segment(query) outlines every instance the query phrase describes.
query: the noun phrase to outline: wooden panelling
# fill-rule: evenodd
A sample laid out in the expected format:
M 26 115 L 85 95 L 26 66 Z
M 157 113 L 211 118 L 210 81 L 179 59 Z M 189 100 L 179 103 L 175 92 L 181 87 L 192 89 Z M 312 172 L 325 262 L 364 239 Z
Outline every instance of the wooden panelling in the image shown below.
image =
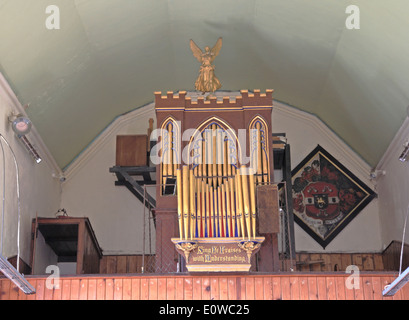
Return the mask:
M 390 245 L 384 253 L 307 253 L 301 252 L 296 254 L 295 269 L 301 272 L 320 272 L 345 271 L 348 266 L 352 265 L 356 265 L 360 271 L 399 271 L 399 265 L 400 243 L 396 243 Z M 141 255 L 136 255 L 118 256 L 103 256 L 100 262 L 99 274 L 105 274 L 142 273 L 142 261 L 143 259 Z M 145 269 L 145 273 L 151 273 L 155 271 L 155 256 L 145 255 L 144 261 Z M 290 261 L 280 261 L 282 267 L 282 271 L 289 271 Z M 409 252 L 404 251 L 404 256 L 409 257 Z M 404 269 L 408 262 L 404 260 L 403 265 Z
M 383 262 L 386 270 L 399 271 L 400 265 L 400 258 L 402 246 L 402 242 L 398 241 L 392 241 L 387 248 L 383 251 Z M 402 267 L 402 271 L 409 267 L 409 245 L 405 243 L 404 245 L 403 252 Z
M 147 166 L 147 157 L 148 139 L 148 135 L 121 135 L 117 136 L 116 145 L 116 166 Z
M 257 193 L 257 206 L 259 223 L 258 229 L 260 234 L 273 233 L 280 233 L 279 211 L 278 204 L 279 204 L 278 197 L 278 190 L 277 185 L 260 185 L 256 187 Z
M 398 241 L 392 241 L 388 247 L 381 253 L 314 253 L 300 252 L 296 254 L 296 271 L 307 272 L 311 271 L 316 272 L 345 271 L 348 266 L 352 265 L 356 265 L 360 271 L 399 271 L 401 247 L 402 243 Z M 409 245 L 405 244 L 403 253 L 402 270 L 404 270 L 409 267 Z M 289 265 L 288 260 L 284 263 L 282 260 L 282 265 Z M 283 270 L 288 270 L 288 267 L 283 267 Z
M 296 267 L 297 271 L 306 272 L 310 271 L 315 272 L 345 271 L 348 266 L 352 265 L 356 265 L 360 271 L 394 271 L 394 269 L 385 269 L 384 266 L 382 253 L 296 253 Z
M 9 280 L 5 278 L 0 278 L 0 300 L 333 300 L 409 300 L 409 285 L 404 286 L 394 297 L 382 297 L 382 289 L 397 277 L 396 273 L 365 272 L 360 274 L 359 281 L 359 287 L 350 288 L 348 278 L 350 274 L 340 272 L 320 273 L 307 273 L 248 275 L 179 275 L 166 275 L 100 276 L 87 276 L 65 277 L 60 280 L 60 288 L 47 288 L 46 278 L 28 277 L 28 281 L 36 288 L 36 294 L 27 296 L 21 291 Z
M 109 255 L 101 257 L 103 258 L 100 260 L 99 269 L 99 274 L 117 274 L 138 273 L 142 273 L 142 269 L 143 263 L 145 267 L 143 272 L 150 273 L 154 272 L 155 268 L 155 256 L 151 255 L 145 255 L 144 257 L 141 255 L 130 255 L 124 256 L 117 255 L 107 256 Z
M 31 267 L 23 260 L 22 260 L 20 256 L 19 261 L 19 272 L 23 274 L 31 274 Z M 16 268 L 17 268 L 17 256 L 13 256 L 13 257 L 8 258 L 8 262 L 13 266 Z

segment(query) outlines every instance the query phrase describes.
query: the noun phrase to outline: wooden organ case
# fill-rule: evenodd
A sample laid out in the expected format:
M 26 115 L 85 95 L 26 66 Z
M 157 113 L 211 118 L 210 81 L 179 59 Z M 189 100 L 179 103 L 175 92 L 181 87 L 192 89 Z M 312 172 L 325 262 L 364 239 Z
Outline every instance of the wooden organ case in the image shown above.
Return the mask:
M 177 271 L 178 252 L 184 259 L 183 267 L 178 270 L 186 270 L 190 272 L 217 272 L 278 271 L 278 193 L 273 184 L 273 156 L 271 123 L 273 103 L 272 90 L 261 93 L 256 89 L 253 94 L 244 89 L 233 101 L 228 96 L 218 100 L 214 95 L 207 98 L 199 97 L 194 102 L 184 91 L 177 94 L 169 91 L 165 97 L 159 92 L 155 92 L 155 107 L 157 118 L 158 129 L 162 129 L 158 141 L 160 162 L 157 166 L 158 182 L 156 193 L 156 272 Z M 271 217 L 261 221 L 259 217 Z

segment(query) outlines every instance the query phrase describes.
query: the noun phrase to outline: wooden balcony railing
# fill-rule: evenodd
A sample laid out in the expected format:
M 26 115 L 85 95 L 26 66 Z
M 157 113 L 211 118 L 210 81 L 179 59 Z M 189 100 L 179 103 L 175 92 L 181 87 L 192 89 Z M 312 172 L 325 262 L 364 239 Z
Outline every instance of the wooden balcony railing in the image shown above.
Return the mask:
M 0 279 L 0 300 L 301 300 L 409 300 L 409 285 L 404 286 L 394 297 L 382 297 L 382 290 L 397 277 L 397 273 L 383 272 L 360 272 L 359 277 L 359 288 L 348 288 L 348 278 L 352 275 L 342 272 L 323 273 L 310 273 L 296 273 L 233 275 L 133 275 L 99 275 L 64 277 L 60 278 L 60 288 L 46 288 L 47 277 L 26 277 L 36 290 L 36 294 L 27 296 L 23 293 L 8 279 Z

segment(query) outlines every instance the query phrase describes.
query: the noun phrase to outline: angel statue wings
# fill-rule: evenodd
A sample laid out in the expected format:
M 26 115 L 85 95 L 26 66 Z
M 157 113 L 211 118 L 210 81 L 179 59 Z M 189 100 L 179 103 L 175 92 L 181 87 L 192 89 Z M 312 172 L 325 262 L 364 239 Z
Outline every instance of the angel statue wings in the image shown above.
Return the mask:
M 222 38 L 220 37 L 217 41 L 214 47 L 211 49 L 206 45 L 204 52 L 197 46 L 193 40 L 190 40 L 190 47 L 192 51 L 195 58 L 201 63 L 199 76 L 195 83 L 195 87 L 197 91 L 202 91 L 203 94 L 207 92 L 213 92 L 221 88 L 222 85 L 215 75 L 214 71 L 216 67 L 212 63 L 218 55 L 221 49 L 222 45 Z

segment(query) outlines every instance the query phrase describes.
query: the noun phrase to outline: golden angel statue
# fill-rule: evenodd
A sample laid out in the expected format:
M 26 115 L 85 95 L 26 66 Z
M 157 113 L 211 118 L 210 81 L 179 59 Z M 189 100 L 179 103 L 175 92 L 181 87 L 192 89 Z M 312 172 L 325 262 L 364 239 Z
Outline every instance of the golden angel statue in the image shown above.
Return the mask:
M 217 41 L 214 47 L 211 50 L 207 45 L 204 52 L 197 46 L 193 40 L 190 40 L 190 47 L 192 51 L 195 58 L 201 63 L 200 72 L 199 76 L 195 83 L 195 89 L 204 93 L 209 92 L 213 92 L 221 88 L 222 85 L 215 75 L 214 71 L 216 67 L 212 63 L 218 55 L 221 49 L 222 45 L 222 38 L 220 37 Z

